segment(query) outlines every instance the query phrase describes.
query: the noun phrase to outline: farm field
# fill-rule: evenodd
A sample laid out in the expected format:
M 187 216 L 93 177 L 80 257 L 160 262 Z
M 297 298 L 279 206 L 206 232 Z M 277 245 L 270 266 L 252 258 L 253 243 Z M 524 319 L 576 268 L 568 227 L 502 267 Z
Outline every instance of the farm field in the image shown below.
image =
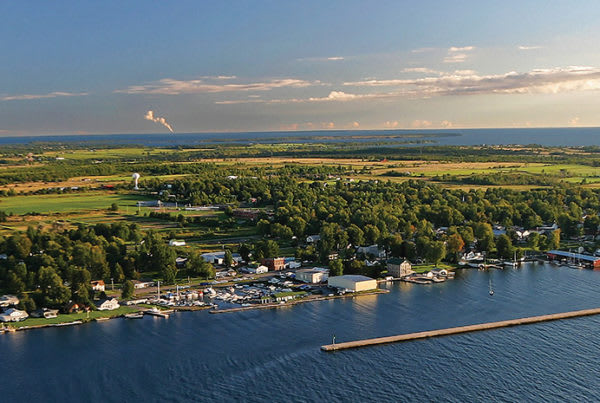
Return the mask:
M 77 211 L 107 209 L 114 203 L 121 207 L 128 207 L 134 209 L 138 200 L 147 200 L 148 198 L 141 195 L 98 192 L 91 193 L 58 194 L 40 195 L 15 196 L 0 198 L 0 210 L 18 215 L 32 212 L 41 213 L 59 213 Z

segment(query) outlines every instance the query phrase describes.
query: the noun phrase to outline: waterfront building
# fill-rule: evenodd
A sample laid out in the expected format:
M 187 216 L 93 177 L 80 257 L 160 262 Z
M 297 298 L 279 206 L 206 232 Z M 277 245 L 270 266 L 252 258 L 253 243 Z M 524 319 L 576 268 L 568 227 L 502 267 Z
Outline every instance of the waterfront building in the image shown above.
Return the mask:
M 0 307 L 5 307 L 14 306 L 18 304 L 19 302 L 19 298 L 13 295 L 4 295 L 0 297 Z
M 413 273 L 412 267 L 411 263 L 407 260 L 403 260 L 398 258 L 394 258 L 387 261 L 387 269 L 389 274 L 397 278 L 405 277 Z
M 340 276 L 328 277 L 328 284 L 330 287 L 334 287 L 354 292 L 372 290 L 377 288 L 377 281 L 369 277 L 364 276 L 360 275 L 344 275 Z
M 307 283 L 311 283 L 313 284 L 320 283 L 327 280 L 329 275 L 329 270 L 323 271 L 324 270 L 307 269 L 304 269 L 295 271 L 295 276 L 296 280 L 301 281 Z
M 31 313 L 31 317 L 42 318 L 50 319 L 51 318 L 56 318 L 58 314 L 58 310 L 54 309 L 42 308 L 43 309 L 38 309 L 35 311 Z
M 27 312 L 13 308 L 9 308 L 4 312 L 0 315 L 0 321 L 5 322 L 16 322 L 21 321 L 25 319 L 29 316 Z
M 113 310 L 117 309 L 121 306 L 116 298 L 110 298 L 112 299 L 108 299 L 100 301 L 97 305 L 97 309 L 100 310 Z
M 547 256 L 549 260 L 565 260 L 582 263 L 595 269 L 600 269 L 600 257 L 596 256 L 570 252 L 557 250 L 551 250 L 547 252 Z

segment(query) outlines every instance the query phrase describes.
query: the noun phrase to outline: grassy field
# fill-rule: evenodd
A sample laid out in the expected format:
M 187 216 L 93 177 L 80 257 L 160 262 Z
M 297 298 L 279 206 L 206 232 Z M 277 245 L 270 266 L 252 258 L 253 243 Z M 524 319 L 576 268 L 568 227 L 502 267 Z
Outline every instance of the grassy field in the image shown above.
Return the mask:
M 10 197 L 0 198 L 0 209 L 8 213 L 19 214 L 23 214 L 32 212 L 43 213 L 61 213 L 74 211 L 107 209 L 114 202 L 120 207 L 127 207 L 135 209 L 137 200 L 146 200 L 149 198 L 139 195 L 96 192 L 86 193 L 60 194 L 42 195 L 14 196 Z
M 89 312 L 89 318 L 87 313 L 60 314 L 55 318 L 46 319 L 44 318 L 29 318 L 23 321 L 7 324 L 10 326 L 16 328 L 31 326 L 36 326 L 52 324 L 68 323 L 80 320 L 85 321 L 100 318 L 110 318 L 123 315 L 123 314 L 140 311 L 138 308 L 125 306 L 121 306 L 120 308 L 110 311 L 93 311 Z

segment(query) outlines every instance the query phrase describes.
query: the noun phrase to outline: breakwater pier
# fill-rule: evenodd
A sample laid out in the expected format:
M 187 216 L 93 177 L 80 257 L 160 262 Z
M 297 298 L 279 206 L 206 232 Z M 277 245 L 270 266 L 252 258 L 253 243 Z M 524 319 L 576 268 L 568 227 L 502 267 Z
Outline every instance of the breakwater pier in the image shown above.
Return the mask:
M 600 308 L 590 309 L 530 317 L 478 324 L 449 328 L 390 336 L 346 342 L 330 344 L 321 346 L 321 350 L 329 352 L 370 346 L 436 337 L 487 330 L 537 323 L 565 319 L 594 315 L 600 314 Z

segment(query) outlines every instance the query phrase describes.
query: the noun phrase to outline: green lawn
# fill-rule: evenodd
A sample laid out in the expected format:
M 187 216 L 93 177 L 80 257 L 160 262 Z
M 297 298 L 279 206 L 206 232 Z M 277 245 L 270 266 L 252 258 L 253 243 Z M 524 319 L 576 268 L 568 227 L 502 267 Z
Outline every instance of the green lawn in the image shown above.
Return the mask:
M 138 308 L 126 306 L 122 306 L 114 311 L 90 311 L 88 320 L 88 313 L 59 314 L 56 318 L 44 319 L 46 318 L 29 318 L 20 322 L 10 323 L 7 325 L 17 328 L 28 326 L 35 326 L 51 324 L 69 323 L 80 320 L 84 321 L 91 320 L 98 318 L 109 318 L 123 315 L 124 314 L 139 311 Z
M 42 213 L 58 213 L 74 211 L 106 209 L 114 202 L 121 207 L 127 206 L 134 209 L 138 200 L 148 200 L 146 196 L 131 194 L 121 194 L 94 192 L 92 193 L 58 194 L 46 195 L 38 195 L 16 196 L 0 198 L 0 210 L 18 215 L 31 212 Z
M 436 267 L 435 265 L 431 264 L 426 264 L 422 265 L 413 265 L 411 269 L 417 273 L 422 273 L 430 271 Z M 441 269 L 452 270 L 456 269 L 454 268 L 456 267 L 447 264 L 441 263 L 437 265 L 437 268 Z

